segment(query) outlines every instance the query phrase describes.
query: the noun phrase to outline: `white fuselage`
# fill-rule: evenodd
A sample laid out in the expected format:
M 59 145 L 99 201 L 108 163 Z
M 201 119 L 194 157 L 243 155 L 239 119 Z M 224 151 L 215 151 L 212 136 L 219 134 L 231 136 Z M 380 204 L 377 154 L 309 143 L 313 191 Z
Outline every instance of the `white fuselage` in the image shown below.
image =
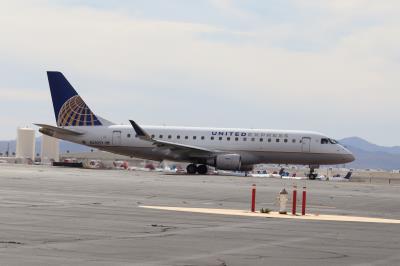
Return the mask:
M 154 139 L 185 145 L 199 147 L 212 150 L 217 154 L 240 154 L 242 165 L 252 165 L 262 163 L 294 164 L 315 165 L 341 164 L 353 161 L 354 157 L 350 151 L 333 140 L 320 133 L 305 131 L 273 130 L 267 129 L 239 129 L 217 128 L 180 127 L 158 126 L 141 126 Z M 112 125 L 110 126 L 98 126 L 64 127 L 83 133 L 82 135 L 74 136 L 55 133 L 55 137 L 122 155 L 160 161 L 165 159 L 169 160 L 208 164 L 206 158 L 202 159 L 190 153 L 176 152 L 171 148 L 159 147 L 150 142 L 137 137 L 134 129 L 129 125 Z

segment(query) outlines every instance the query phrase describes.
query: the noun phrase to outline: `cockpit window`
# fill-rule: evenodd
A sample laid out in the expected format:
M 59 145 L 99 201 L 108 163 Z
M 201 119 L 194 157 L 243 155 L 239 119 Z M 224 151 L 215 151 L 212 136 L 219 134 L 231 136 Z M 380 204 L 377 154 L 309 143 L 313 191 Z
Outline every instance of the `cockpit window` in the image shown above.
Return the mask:
M 321 138 L 321 144 L 328 144 L 329 143 L 329 139 L 325 138 Z
M 338 144 L 338 142 L 336 140 L 327 138 L 321 138 L 321 144 Z

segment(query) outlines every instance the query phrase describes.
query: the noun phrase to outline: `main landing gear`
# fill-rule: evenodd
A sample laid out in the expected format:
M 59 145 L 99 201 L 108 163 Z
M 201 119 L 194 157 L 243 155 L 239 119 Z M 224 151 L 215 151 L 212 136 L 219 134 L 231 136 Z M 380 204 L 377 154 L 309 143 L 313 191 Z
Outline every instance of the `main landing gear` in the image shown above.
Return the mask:
M 197 173 L 203 175 L 207 174 L 208 170 L 208 167 L 205 165 L 198 165 L 198 166 L 195 164 L 189 164 L 186 169 L 188 174 L 195 174 Z

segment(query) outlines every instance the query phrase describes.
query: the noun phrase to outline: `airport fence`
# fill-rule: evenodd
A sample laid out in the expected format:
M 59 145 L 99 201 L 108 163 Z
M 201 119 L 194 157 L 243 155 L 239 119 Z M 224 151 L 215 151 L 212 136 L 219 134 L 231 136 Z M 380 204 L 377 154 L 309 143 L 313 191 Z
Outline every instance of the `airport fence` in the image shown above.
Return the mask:
M 372 184 L 379 184 L 396 185 L 400 185 L 400 178 L 398 177 L 377 176 L 355 176 L 351 178 L 352 183 L 353 182 L 360 182 Z

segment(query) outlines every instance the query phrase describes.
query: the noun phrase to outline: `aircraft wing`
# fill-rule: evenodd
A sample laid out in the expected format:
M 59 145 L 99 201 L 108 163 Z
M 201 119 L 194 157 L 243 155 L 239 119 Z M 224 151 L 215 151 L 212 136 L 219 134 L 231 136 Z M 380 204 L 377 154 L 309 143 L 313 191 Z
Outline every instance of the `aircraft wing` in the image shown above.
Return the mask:
M 153 144 L 159 148 L 163 148 L 167 150 L 176 152 L 181 154 L 185 154 L 190 157 L 208 157 L 213 155 L 219 151 L 204 148 L 196 146 L 177 143 L 161 140 L 153 138 L 146 132 L 137 124 L 133 120 L 129 120 L 131 124 L 139 138 L 148 141 L 153 142 Z
M 159 147 L 164 147 L 162 146 L 173 148 L 173 149 L 190 150 L 204 152 L 212 153 L 215 151 L 204 148 L 190 145 L 187 145 L 178 143 L 170 142 L 154 139 L 152 139 L 153 143 Z

